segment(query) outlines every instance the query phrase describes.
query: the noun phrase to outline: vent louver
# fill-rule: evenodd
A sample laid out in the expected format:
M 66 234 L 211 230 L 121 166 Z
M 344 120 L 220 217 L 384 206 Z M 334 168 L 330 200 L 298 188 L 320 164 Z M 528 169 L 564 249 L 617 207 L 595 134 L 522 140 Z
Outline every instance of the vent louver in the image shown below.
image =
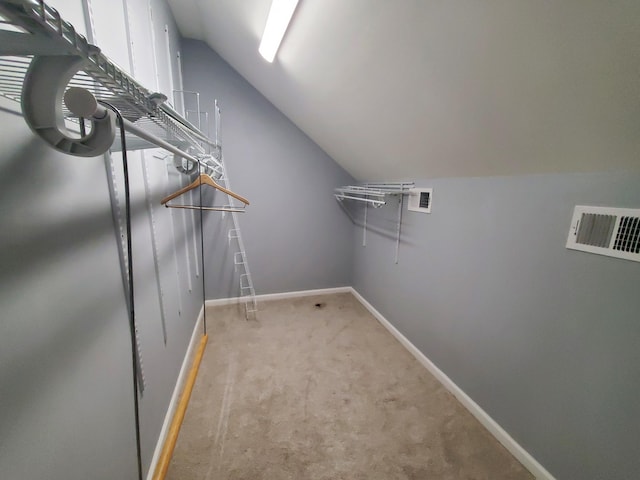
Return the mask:
M 576 206 L 574 212 L 566 248 L 636 261 L 640 261 L 640 210 L 616 208 Z
M 576 243 L 601 247 L 607 247 L 610 243 L 617 217 L 613 215 L 608 215 L 588 214 L 584 213 L 581 217 L 576 240 Z
M 430 192 L 421 192 L 420 194 L 419 207 L 422 208 L 428 209 L 430 205 Z
M 640 253 L 640 217 L 622 217 L 613 248 L 616 250 L 627 252 Z

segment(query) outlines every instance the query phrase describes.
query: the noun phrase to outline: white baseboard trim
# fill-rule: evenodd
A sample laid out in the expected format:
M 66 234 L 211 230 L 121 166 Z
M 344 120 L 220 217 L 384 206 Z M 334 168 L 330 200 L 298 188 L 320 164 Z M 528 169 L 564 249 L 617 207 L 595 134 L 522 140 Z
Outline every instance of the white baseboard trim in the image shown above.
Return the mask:
M 192 364 L 193 356 L 202 336 L 204 314 L 202 306 L 201 308 L 181 367 L 160 433 L 148 471 L 147 480 L 152 480 L 155 472 L 156 466 L 162 452 L 167 435 L 169 430 L 187 377 Z
M 319 289 L 268 294 L 256 295 L 256 299 L 258 302 L 263 301 L 269 301 L 308 296 L 321 295 L 326 295 L 340 293 L 351 293 L 353 289 L 348 286 L 346 287 L 342 287 Z M 236 304 L 240 303 L 243 297 L 233 297 L 229 298 L 206 300 L 205 305 L 208 307 L 222 306 Z
M 359 293 L 351 287 L 352 294 L 434 377 L 461 402 L 464 407 L 500 442 L 517 460 L 539 480 L 555 480 L 555 478 L 519 444 L 493 419 L 458 386 L 399 331 Z

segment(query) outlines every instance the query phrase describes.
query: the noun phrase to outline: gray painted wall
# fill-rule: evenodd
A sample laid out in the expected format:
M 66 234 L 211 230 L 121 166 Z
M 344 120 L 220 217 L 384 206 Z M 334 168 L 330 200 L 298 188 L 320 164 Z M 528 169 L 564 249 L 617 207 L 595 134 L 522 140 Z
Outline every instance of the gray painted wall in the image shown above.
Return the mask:
M 9 480 L 105 480 L 137 478 L 131 357 L 128 320 L 118 253 L 119 231 L 114 226 L 104 158 L 78 158 L 57 153 L 33 134 L 18 113 L 19 106 L 2 100 L 0 115 L 0 477 Z M 133 215 L 133 236 L 136 307 L 147 387 L 140 398 L 143 464 L 147 471 L 203 297 L 196 269 L 199 253 L 193 240 L 194 226 L 188 214 L 168 210 L 158 204 L 161 198 L 184 182 L 166 160 L 155 158 L 161 151 L 130 154 Z M 129 68 L 122 2 L 95 2 L 97 42 L 125 68 Z M 175 72 L 178 42 L 177 31 L 164 0 L 152 0 L 161 89 L 168 89 L 167 72 Z M 155 89 L 156 71 L 145 68 L 152 57 L 147 2 L 132 1 L 129 6 L 138 29 L 134 41 L 137 75 L 151 89 Z M 81 0 L 61 0 L 52 3 L 83 32 Z M 150 216 L 152 210 L 156 223 L 159 270 L 154 268 Z M 119 154 L 113 154 L 122 203 L 122 168 Z M 147 161 L 150 191 L 145 193 L 142 164 Z M 161 320 L 160 284 L 165 314 L 166 344 Z M 169 55 L 164 34 L 165 23 L 170 28 Z
M 255 287 L 258 294 L 350 285 L 351 256 L 350 223 L 331 194 L 335 187 L 353 182 L 352 178 L 291 122 L 203 42 L 183 40 L 182 52 L 185 89 L 201 92 L 202 107 L 213 116 L 213 100 L 218 99 L 222 114 L 221 142 L 232 188 L 252 202 L 245 213 L 240 215 L 240 223 Z M 220 213 L 206 215 L 207 299 L 237 296 L 237 286 L 228 255 L 233 249 L 225 240 L 229 226 L 226 219 L 222 221 Z M 217 204 L 227 203 L 222 194 L 216 194 L 215 199 L 207 198 Z
M 565 244 L 574 205 L 581 204 L 640 208 L 640 174 L 607 173 L 444 179 L 417 182 L 417 186 L 434 187 L 433 211 L 430 215 L 405 211 L 399 265 L 394 265 L 394 233 L 397 203 L 368 212 L 369 229 L 366 247 L 362 247 L 362 228 L 354 226 L 354 287 L 558 479 L 635 479 L 640 468 L 637 443 L 640 436 L 640 328 L 639 263 L 567 250 Z M 351 205 L 353 214 L 360 223 L 363 210 Z

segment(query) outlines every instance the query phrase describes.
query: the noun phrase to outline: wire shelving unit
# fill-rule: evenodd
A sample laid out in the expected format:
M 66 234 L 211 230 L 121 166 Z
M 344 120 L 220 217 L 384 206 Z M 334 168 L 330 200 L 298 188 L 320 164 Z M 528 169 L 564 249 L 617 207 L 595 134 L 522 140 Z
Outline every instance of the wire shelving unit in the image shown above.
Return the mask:
M 62 19 L 58 11 L 41 0 L 3 0 L 0 4 L 0 96 L 22 105 L 24 114 L 28 116 L 32 99 L 23 94 L 33 78 L 51 70 L 51 65 L 67 64 L 67 68 L 59 71 L 63 78 L 47 78 L 46 82 L 55 84 L 62 82 L 57 88 L 65 90 L 71 87 L 81 87 L 91 92 L 97 100 L 107 101 L 119 109 L 123 117 L 151 136 L 161 139 L 185 152 L 196 154 L 205 154 L 214 145 L 196 126 L 186 120 L 167 104 L 165 95 L 148 90 L 102 53 L 99 48 L 91 44 L 68 22 Z M 62 115 L 68 128 L 76 124 L 79 130 L 83 130 L 85 121 L 69 111 L 60 98 L 52 98 L 52 108 Z M 151 148 L 149 142 L 141 139 L 139 135 L 128 133 L 128 146 L 132 149 Z M 31 126 L 37 134 L 38 127 Z M 67 153 L 79 154 L 68 149 Z M 62 128 L 64 134 L 69 133 Z
M 399 254 L 404 196 L 411 193 L 411 189 L 415 186 L 414 182 L 370 182 L 359 185 L 351 185 L 338 187 L 334 189 L 334 196 L 339 203 L 346 201 L 360 203 L 364 205 L 363 223 L 363 235 L 362 246 L 365 247 L 367 238 L 367 228 L 368 206 L 370 205 L 374 208 L 380 208 L 387 204 L 389 197 L 393 197 L 397 199 L 398 205 L 396 229 L 395 263 L 399 263 Z

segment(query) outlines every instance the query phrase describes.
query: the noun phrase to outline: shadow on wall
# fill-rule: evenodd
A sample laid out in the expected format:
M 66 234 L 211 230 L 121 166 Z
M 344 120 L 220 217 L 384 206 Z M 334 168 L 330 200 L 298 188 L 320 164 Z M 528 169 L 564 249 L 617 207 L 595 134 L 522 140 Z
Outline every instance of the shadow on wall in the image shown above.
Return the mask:
M 206 298 L 229 298 L 239 296 L 239 278 L 234 266 L 234 253 L 238 250 L 231 245 L 235 240 L 230 241 L 228 235 L 229 231 L 234 228 L 231 214 L 226 214 L 223 219 L 221 213 L 205 214 L 204 236 L 205 250 L 205 279 L 207 292 L 211 295 Z M 238 215 L 251 215 L 250 206 L 246 213 Z
M 3 107 L 5 106 L 0 106 L 0 112 L 6 113 L 17 116 L 18 117 L 23 118 L 21 110 L 18 108 L 14 109 Z
M 39 402 L 42 392 L 50 391 L 60 372 L 69 370 L 78 362 L 82 362 L 87 351 L 91 351 L 93 343 L 110 327 L 109 322 L 96 316 L 96 312 L 114 312 L 107 320 L 126 322 L 126 318 L 118 318 L 119 309 L 113 309 L 113 298 L 120 295 L 121 285 L 113 285 L 110 290 L 88 298 L 78 294 L 78 304 L 70 306 L 67 298 L 52 299 L 50 308 L 52 312 L 66 311 L 67 315 L 63 318 L 37 318 L 34 322 L 48 322 L 55 321 L 55 329 L 46 328 L 39 330 L 47 332 L 35 341 L 31 341 L 13 355 L 10 362 L 0 362 L 0 384 L 3 388 L 11 391 L 11 404 L 14 408 L 0 408 L 0 432 L 10 432 L 12 425 L 20 425 L 22 416 L 29 415 L 32 410 L 31 404 Z M 0 276 L 0 283 L 4 283 L 6 278 Z M 32 327 L 34 319 L 30 320 Z
M 39 275 L 51 266 L 73 257 L 73 252 L 113 235 L 111 208 L 109 202 L 99 209 L 70 209 L 64 217 L 59 214 L 47 215 L 48 196 L 60 191 L 60 186 L 64 184 L 64 174 L 48 146 L 35 136 L 29 135 L 23 145 L 12 145 L 12 152 L 4 156 L 0 165 L 0 210 L 3 228 L 0 232 L 0 281 L 5 294 L 17 285 L 26 284 L 33 286 L 28 291 L 16 290 L 21 299 L 16 299 L 19 304 L 45 304 L 51 316 L 35 316 L 21 310 L 5 310 L 6 317 L 2 320 L 4 333 L 15 341 L 21 337 L 18 328 L 32 331 L 32 335 L 24 336 L 29 340 L 14 349 L 9 362 L 0 362 L 0 385 L 12 393 L 3 400 L 12 402 L 13 408 L 0 408 L 0 430 L 8 433 L 10 424 L 19 425 L 22 412 L 26 415 L 32 402 L 37 401 L 50 383 L 55 381 L 57 372 L 70 367 L 85 354 L 79 347 L 69 349 L 69 345 L 89 347 L 110 323 L 104 319 L 118 318 L 121 308 L 114 308 L 113 298 L 122 298 L 122 283 L 104 284 L 87 296 L 87 292 L 79 291 L 73 300 L 37 289 Z M 59 284 L 66 284 L 70 279 L 58 277 Z M 40 215 L 32 214 L 41 206 L 45 211 Z M 136 205 L 137 214 L 142 210 L 142 205 Z M 104 312 L 112 312 L 111 316 L 105 317 Z M 88 266 L 79 264 L 82 269 Z
M 48 224 L 41 223 L 35 227 L 22 230 L 13 229 L 10 233 L 0 237 L 0 244 L 4 253 L 2 257 L 3 270 L 1 275 L 14 279 L 18 276 L 27 275 L 38 269 L 50 259 L 55 259 L 104 236 L 113 234 L 113 226 L 110 203 L 97 210 L 83 210 L 79 216 L 79 211 L 69 212 L 70 216 L 64 219 L 58 219 Z M 145 203 L 143 198 L 132 206 L 132 220 L 147 212 Z M 3 194 L 0 198 L 0 204 L 5 200 Z M 24 192 L 18 192 L 13 195 L 20 194 L 24 196 Z M 46 190 L 40 193 L 46 197 Z M 38 185 L 33 187 L 39 189 Z
M 79 247 L 113 232 L 113 222 L 110 202 L 106 201 L 97 208 L 89 209 L 85 208 L 70 210 L 64 218 L 57 218 L 48 223 L 43 221 L 31 222 L 29 227 L 0 231 L 0 243 L 5 253 L 2 257 L 2 275 L 8 278 L 29 274 L 31 269 L 36 269 L 49 258 L 55 258 L 70 252 Z M 39 204 L 44 205 L 51 201 L 48 196 L 57 192 L 65 180 L 64 176 L 55 164 L 56 160 L 51 158 L 51 148 L 36 137 L 30 136 L 24 147 L 16 149 L 13 155 L 7 156 L 0 166 L 0 204 L 4 208 L 3 216 L 5 220 L 11 218 L 12 210 L 18 208 L 26 212 L 32 209 L 37 211 Z M 135 226 L 147 213 L 146 199 L 142 196 L 132 199 L 131 216 L 134 227 L 133 235 L 136 235 Z M 181 249 L 188 240 L 187 232 L 176 230 L 174 245 Z M 159 253 L 162 259 L 173 252 L 173 246 Z M 98 161 L 102 164 L 102 158 L 90 159 L 81 158 L 76 161 Z M 23 224 L 14 218 L 13 224 Z
M 47 156 L 43 149 L 48 148 L 37 136 L 29 135 L 22 148 L 18 148 L 14 145 L 13 154 L 5 157 L 0 165 L 0 201 L 4 204 L 8 198 L 18 191 L 24 192 L 25 187 L 19 180 L 19 179 L 28 177 L 33 190 L 37 189 L 39 185 L 47 180 L 47 176 L 43 170 L 33 168 L 33 164 L 25 160 L 25 158 L 38 162 Z M 55 173 L 54 171 L 48 173 Z
M 367 214 L 366 231 L 370 232 L 395 242 L 397 238 L 398 217 L 397 216 L 397 204 L 394 202 L 390 202 L 379 208 L 368 207 L 369 210 L 375 210 L 376 214 L 383 212 L 383 215 L 375 215 Z M 359 202 L 349 202 L 349 206 L 342 202 L 337 202 L 351 221 L 353 225 L 364 229 L 364 205 Z M 400 234 L 400 243 L 403 245 L 418 245 L 415 243 L 407 240 L 406 235 Z M 406 201 L 403 205 L 403 218 L 407 211 Z

